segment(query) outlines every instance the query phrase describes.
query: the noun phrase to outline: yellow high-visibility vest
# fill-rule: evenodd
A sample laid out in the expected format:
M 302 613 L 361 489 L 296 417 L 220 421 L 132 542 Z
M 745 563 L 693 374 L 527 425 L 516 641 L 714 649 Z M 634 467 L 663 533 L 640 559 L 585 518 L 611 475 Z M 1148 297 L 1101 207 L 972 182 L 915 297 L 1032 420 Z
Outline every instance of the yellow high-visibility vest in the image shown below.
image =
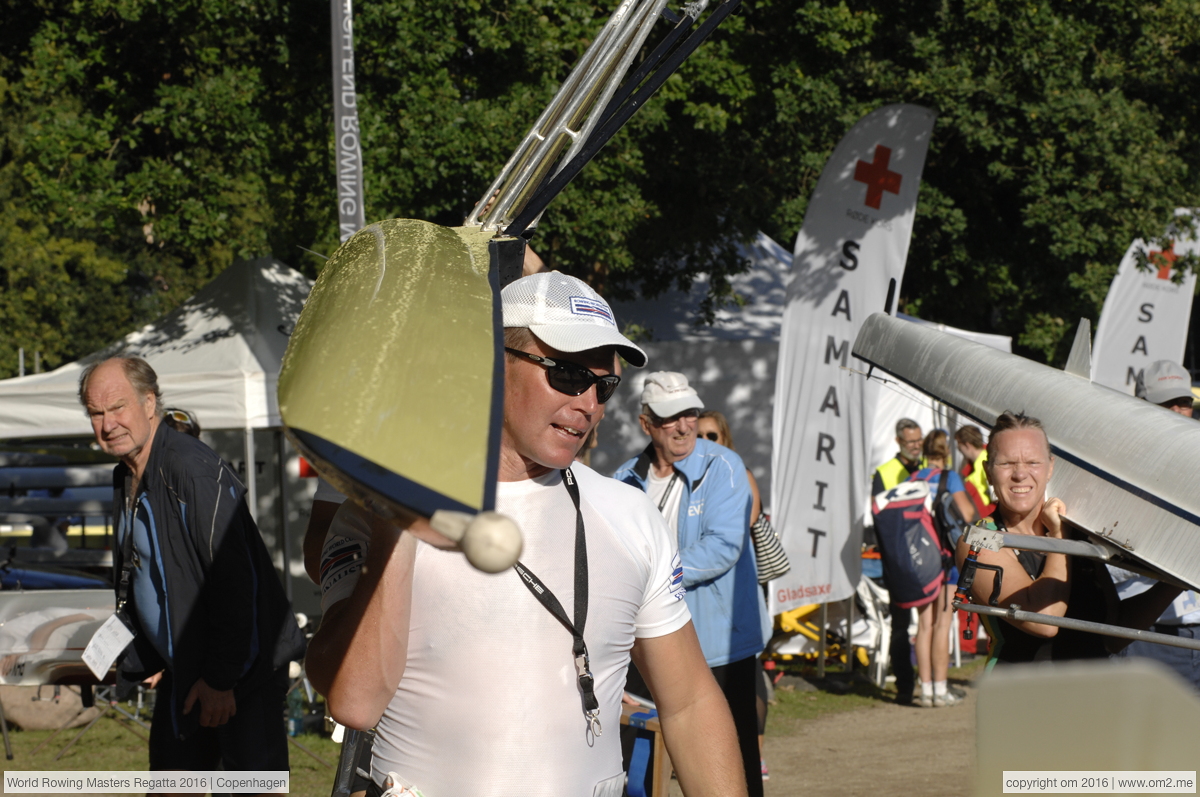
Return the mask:
M 987 451 L 985 448 L 974 461 L 972 473 L 966 479 L 967 482 L 974 485 L 984 505 L 989 505 L 993 502 L 989 494 L 989 484 L 986 473 L 985 466 L 987 459 Z
M 902 463 L 897 456 L 877 468 L 876 471 L 881 477 L 885 491 L 893 488 L 910 477 L 910 472 L 906 466 Z

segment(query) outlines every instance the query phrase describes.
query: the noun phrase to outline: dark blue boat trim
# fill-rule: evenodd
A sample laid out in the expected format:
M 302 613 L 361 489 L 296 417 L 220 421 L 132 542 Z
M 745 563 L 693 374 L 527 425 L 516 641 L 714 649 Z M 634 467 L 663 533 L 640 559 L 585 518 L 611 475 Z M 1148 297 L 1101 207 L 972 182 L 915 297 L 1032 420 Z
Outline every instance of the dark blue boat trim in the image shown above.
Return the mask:
M 1200 525 L 1200 517 L 1159 497 L 1125 481 L 1051 444 L 1053 454 L 1090 473 L 1169 513 L 1185 520 L 1193 524 Z
M 462 503 L 404 477 L 374 462 L 360 456 L 317 435 L 294 428 L 288 428 L 289 435 L 305 457 L 310 459 L 319 471 L 326 472 L 331 468 L 359 488 L 386 504 L 398 505 L 427 517 L 440 509 L 475 514 L 480 510 Z M 484 509 L 494 508 L 495 478 L 495 466 L 491 466 L 488 473 L 492 502 L 485 501 Z M 485 490 L 485 500 L 489 494 Z
M 483 494 L 484 510 L 494 510 L 497 489 L 501 434 L 503 420 L 505 373 L 504 332 L 499 267 L 498 246 L 489 246 L 489 262 L 488 279 L 492 294 L 493 346 L 493 370 L 491 407 L 488 438 L 487 466 Z

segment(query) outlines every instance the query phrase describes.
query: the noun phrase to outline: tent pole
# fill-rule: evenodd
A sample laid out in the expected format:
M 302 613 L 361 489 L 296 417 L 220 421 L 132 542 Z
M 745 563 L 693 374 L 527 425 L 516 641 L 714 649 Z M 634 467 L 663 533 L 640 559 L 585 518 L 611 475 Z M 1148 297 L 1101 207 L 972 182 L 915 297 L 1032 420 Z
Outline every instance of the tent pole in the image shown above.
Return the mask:
M 290 603 L 293 597 L 291 570 L 291 556 L 288 526 L 286 447 L 283 432 L 276 429 L 275 434 L 277 447 L 279 491 L 279 526 L 282 542 L 283 564 L 283 576 L 286 595 Z
M 820 609 L 820 637 L 819 644 L 818 679 L 824 679 L 826 674 L 827 637 L 828 623 L 828 603 L 822 603 Z
M 847 671 L 853 674 L 854 668 L 854 662 L 853 627 L 855 611 L 855 597 L 853 593 L 848 600 L 846 641 Z
M 254 429 L 247 427 L 244 431 L 244 454 L 246 470 L 245 479 L 248 507 L 252 518 L 257 525 L 257 493 L 255 473 L 255 457 Z

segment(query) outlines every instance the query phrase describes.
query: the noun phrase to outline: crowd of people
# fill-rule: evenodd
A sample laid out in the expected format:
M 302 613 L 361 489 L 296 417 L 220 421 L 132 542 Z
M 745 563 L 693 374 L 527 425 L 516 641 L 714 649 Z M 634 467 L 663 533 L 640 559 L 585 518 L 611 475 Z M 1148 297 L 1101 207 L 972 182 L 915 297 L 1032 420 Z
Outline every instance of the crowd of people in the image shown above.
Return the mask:
M 656 370 L 644 378 L 639 422 L 649 444 L 608 478 L 580 462 L 620 382 L 620 361 L 643 368 L 648 355 L 620 332 L 609 305 L 584 282 L 553 271 L 524 276 L 503 289 L 505 400 L 495 508 L 519 522 L 525 545 L 515 570 L 490 575 L 474 569 L 426 522 L 380 517 L 322 484 L 316 496 L 304 548 L 305 567 L 322 591 L 323 622 L 307 645 L 306 672 L 336 720 L 352 728 L 375 730 L 367 795 L 622 795 L 626 786 L 619 723 L 623 700 L 654 702 L 677 780 L 688 795 L 761 795 L 768 772 L 761 751 L 767 704 L 761 657 L 772 633 L 751 530 L 766 519 L 756 480 L 737 453 L 724 415 L 709 409 L 683 373 Z M 228 465 L 199 440 L 198 420 L 182 409 L 165 409 L 153 369 L 137 358 L 112 358 L 87 367 L 78 390 L 101 449 L 121 459 L 114 475 L 118 614 L 135 637 L 118 664 L 122 684 L 146 683 L 159 689 L 150 747 L 151 769 L 287 769 L 287 749 L 280 720 L 288 663 L 305 655 L 305 644 L 246 503 L 245 489 Z M 975 425 L 924 433 L 914 420 L 896 423 L 897 455 L 876 470 L 871 491 L 878 498 L 912 481 L 928 484 L 929 510 L 953 517 L 948 534 L 935 540 L 947 571 L 918 602 L 893 602 L 891 658 L 899 703 L 951 708 L 963 699 L 948 683 L 950 598 L 967 550 L 961 530 L 973 522 L 1011 533 L 1063 538 L 1068 507 L 1045 493 L 1054 465 L 1047 429 L 1021 412 L 1005 412 L 986 438 Z M 1197 595 L 1119 574 L 1085 560 L 1007 550 L 979 553 L 978 561 L 1003 571 L 1000 600 L 1057 617 L 1080 617 L 1192 636 L 1200 613 Z M 1104 638 L 1037 623 L 986 618 L 992 660 L 1004 663 L 1108 655 L 1119 649 Z M 1138 390 L 1149 401 L 1189 415 L 1190 383 L 1175 364 L 1155 364 Z M 976 601 L 990 598 L 994 570 L 979 570 L 973 587 Z M 1171 653 L 1170 662 L 1197 684 L 1196 658 Z M 1162 655 L 1139 644 L 1126 647 L 1120 655 Z M 916 611 L 915 657 L 909 626 Z
M 1049 433 L 1039 420 L 1020 412 L 1006 411 L 997 418 L 986 441 L 979 427 L 964 424 L 953 435 L 963 462 L 960 470 L 952 470 L 946 432 L 937 429 L 922 438 L 918 423 L 902 418 L 896 425 L 897 456 L 877 469 L 872 489 L 876 498 L 908 480 L 928 481 L 933 492 L 945 478 L 958 520 L 992 531 L 1065 539 L 1070 536 L 1062 519 L 1070 514 L 1062 500 L 1046 495 L 1055 464 Z M 984 547 L 974 552 L 980 568 L 975 571 L 970 595 L 973 602 L 1003 606 L 1018 605 L 1025 611 L 1107 624 L 1195 639 L 1200 623 L 1200 595 L 1082 557 L 1006 548 L 995 552 Z M 981 615 L 988 638 L 988 666 L 1079 659 L 1140 656 L 1163 661 L 1196 688 L 1200 688 L 1200 652 L 1141 640 L 1135 641 L 1032 621 Z M 916 659 L 920 690 L 918 694 L 912 664 L 912 606 L 891 605 L 892 629 L 891 659 L 899 704 L 919 701 L 921 706 L 950 706 L 959 702 L 944 680 L 948 658 L 948 622 L 940 620 L 971 547 L 966 535 L 937 539 L 947 563 L 954 562 L 942 588 L 917 609 Z M 1193 399 L 1190 374 L 1176 362 L 1155 361 L 1138 376 L 1136 396 L 1174 412 L 1192 418 Z M 906 549 L 884 553 L 901 560 L 911 555 Z

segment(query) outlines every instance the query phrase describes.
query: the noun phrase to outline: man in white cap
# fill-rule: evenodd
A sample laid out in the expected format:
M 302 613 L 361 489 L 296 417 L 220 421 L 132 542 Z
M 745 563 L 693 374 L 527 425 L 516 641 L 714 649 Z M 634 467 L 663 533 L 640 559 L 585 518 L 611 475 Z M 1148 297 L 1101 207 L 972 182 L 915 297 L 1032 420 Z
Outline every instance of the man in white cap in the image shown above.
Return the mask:
M 697 438 L 698 415 L 704 404 L 682 373 L 657 371 L 646 378 L 642 396 L 641 428 L 651 439 L 650 445 L 638 456 L 621 465 L 614 477 L 646 492 L 667 521 L 678 540 L 686 598 L 706 661 L 725 695 L 733 716 L 747 784 L 751 796 L 763 794 L 758 742 L 756 699 L 757 657 L 764 648 L 770 633 L 770 621 L 757 579 L 754 552 L 749 536 L 752 497 L 744 463 L 736 453 L 711 441 Z
M 1159 360 L 1147 367 L 1137 381 L 1135 392 L 1138 397 L 1190 418 L 1192 414 L 1191 375 L 1181 366 L 1168 360 Z M 1157 644 L 1138 640 L 1131 643 L 1118 653 L 1123 657 L 1144 657 L 1154 659 L 1168 665 L 1195 687 L 1200 690 L 1200 651 Z M 1155 632 L 1194 639 L 1200 638 L 1200 595 L 1196 591 L 1188 590 L 1179 594 L 1151 628 Z M 1124 600 L 1144 592 L 1158 582 L 1152 579 L 1110 566 L 1119 599 Z
M 1168 360 L 1160 360 L 1150 364 L 1138 377 L 1135 389 L 1136 396 L 1190 418 L 1193 414 L 1193 404 L 1192 381 L 1189 372 L 1181 366 Z
M 618 797 L 625 792 L 618 729 L 625 674 L 632 653 L 653 690 L 672 764 L 687 795 L 745 795 L 733 725 L 723 695 L 707 668 L 683 598 L 678 552 L 664 522 L 643 494 L 572 461 L 618 385 L 616 354 L 638 367 L 647 361 L 643 351 L 620 334 L 608 303 L 578 279 L 552 272 L 523 277 L 504 288 L 505 400 L 496 509 L 518 521 L 525 539 L 519 566 L 492 576 L 471 568 L 463 557 L 436 549 L 451 547 L 422 521 L 401 529 L 347 502 L 334 518 L 322 563 L 324 620 L 309 649 L 308 672 L 338 721 L 354 729 L 376 728 L 370 794 L 477 795 Z

